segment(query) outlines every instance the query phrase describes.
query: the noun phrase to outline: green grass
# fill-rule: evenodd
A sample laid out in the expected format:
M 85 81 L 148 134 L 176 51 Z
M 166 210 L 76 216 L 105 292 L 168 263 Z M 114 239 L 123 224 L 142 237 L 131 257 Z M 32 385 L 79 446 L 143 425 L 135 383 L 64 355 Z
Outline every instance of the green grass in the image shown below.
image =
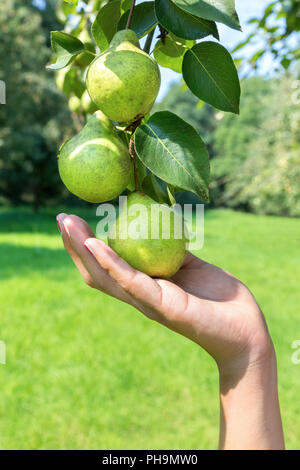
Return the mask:
M 0 209 L 0 337 L 7 345 L 7 365 L 0 365 L 0 449 L 213 449 L 217 447 L 218 431 L 218 375 L 213 361 L 196 345 L 144 317 L 132 308 L 86 287 L 63 249 L 53 213 L 47 210 L 36 216 L 28 210 Z M 205 246 L 199 255 L 239 276 L 253 291 L 265 313 L 278 355 L 280 397 L 288 448 L 300 448 L 300 367 L 291 363 L 291 343 L 300 337 L 299 311 L 300 299 L 300 265 L 299 260 L 300 220 L 265 217 L 219 210 L 206 213 Z M 81 213 L 95 227 L 97 221 L 92 209 Z

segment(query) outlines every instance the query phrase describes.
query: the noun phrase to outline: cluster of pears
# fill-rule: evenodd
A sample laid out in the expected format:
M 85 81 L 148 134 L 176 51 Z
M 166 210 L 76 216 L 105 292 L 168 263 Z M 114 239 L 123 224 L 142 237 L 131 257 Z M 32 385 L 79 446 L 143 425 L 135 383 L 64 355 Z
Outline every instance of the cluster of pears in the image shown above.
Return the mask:
M 89 95 L 87 90 L 85 90 L 80 98 L 75 95 L 71 96 L 68 103 L 69 104 L 69 108 L 72 112 L 77 113 L 83 112 L 87 114 L 92 114 L 97 110 L 97 106 L 94 104 Z
M 138 38 L 132 30 L 123 30 L 116 33 L 108 49 L 90 63 L 86 76 L 86 90 L 80 100 L 80 107 L 88 114 L 92 114 L 83 128 L 78 134 L 64 143 L 59 150 L 58 163 L 61 178 L 68 190 L 82 199 L 95 204 L 111 200 L 118 196 L 132 183 L 134 170 L 133 163 L 128 148 L 119 137 L 113 122 L 130 124 L 141 118 L 151 110 L 158 93 L 160 85 L 160 72 L 157 64 L 147 53 L 140 49 Z M 116 252 L 135 268 L 155 277 L 171 277 L 180 267 L 184 259 L 186 241 L 183 235 L 180 240 L 174 236 L 178 222 L 171 218 L 174 222 L 168 239 L 163 238 L 161 226 L 157 238 L 139 236 L 132 238 L 130 233 L 119 227 L 130 226 L 131 218 L 128 213 L 132 204 L 142 204 L 145 208 L 147 227 L 151 227 L 151 204 L 158 204 L 142 192 L 136 191 L 128 196 L 127 210 L 120 213 L 108 237 L 108 243 Z M 129 224 L 123 224 L 125 218 Z M 165 210 L 170 211 L 169 207 L 165 206 Z

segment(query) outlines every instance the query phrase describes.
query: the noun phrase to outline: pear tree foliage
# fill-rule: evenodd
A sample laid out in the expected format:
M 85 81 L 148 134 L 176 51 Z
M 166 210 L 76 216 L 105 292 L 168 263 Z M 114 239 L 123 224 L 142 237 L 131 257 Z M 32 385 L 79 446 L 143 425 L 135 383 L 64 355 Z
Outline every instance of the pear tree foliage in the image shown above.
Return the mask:
M 165 67 L 180 73 L 186 85 L 197 98 L 222 111 L 239 114 L 240 86 L 237 70 L 230 54 L 219 42 L 218 23 L 222 23 L 231 29 L 240 30 L 239 20 L 235 8 L 235 0 L 159 0 L 137 3 L 133 0 L 98 0 L 70 1 L 58 0 L 57 16 L 62 25 L 62 31 L 51 31 L 51 43 L 54 55 L 52 63 L 46 68 L 55 71 L 57 84 L 70 99 L 76 97 L 77 106 L 72 109 L 83 124 L 93 106 L 88 106 L 85 80 L 90 63 L 97 57 L 108 49 L 113 38 L 119 30 L 130 29 L 134 31 L 145 51 L 155 60 L 160 67 Z M 190 191 L 197 195 L 203 202 L 209 202 L 210 165 L 208 152 L 202 138 L 194 128 L 170 111 L 160 111 L 153 114 L 149 113 L 133 122 L 113 122 L 119 135 L 127 144 L 134 163 L 137 177 L 135 181 L 136 187 L 152 197 L 159 192 L 172 204 L 176 191 Z M 136 74 L 140 73 L 137 67 Z

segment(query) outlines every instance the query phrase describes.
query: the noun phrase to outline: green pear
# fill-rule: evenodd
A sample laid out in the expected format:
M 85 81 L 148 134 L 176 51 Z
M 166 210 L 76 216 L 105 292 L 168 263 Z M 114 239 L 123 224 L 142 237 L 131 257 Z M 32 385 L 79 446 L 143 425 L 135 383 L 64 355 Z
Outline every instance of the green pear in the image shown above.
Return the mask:
M 119 216 L 110 228 L 108 236 L 108 244 L 115 252 L 132 266 L 137 269 L 153 277 L 169 278 L 175 274 L 181 266 L 186 256 L 186 246 L 187 240 L 184 233 L 184 223 L 181 216 L 174 216 L 174 212 L 165 204 L 159 204 L 148 196 L 141 192 L 133 192 L 127 198 L 127 209 L 125 206 L 121 207 Z M 153 212 L 153 208 L 159 209 L 162 213 L 158 220 Z M 165 232 L 164 224 L 169 217 L 170 222 L 170 230 Z M 151 229 L 152 224 L 156 227 L 157 233 L 153 233 Z
M 62 91 L 64 91 L 65 76 L 69 70 L 68 68 L 64 68 L 66 69 L 59 70 L 56 72 L 55 79 L 57 87 Z
M 71 96 L 68 102 L 69 108 L 72 112 L 77 113 L 79 113 L 81 109 L 81 100 L 76 96 Z
M 157 96 L 160 86 L 160 72 L 157 63 L 145 52 L 140 49 L 138 39 L 133 30 L 121 30 L 115 34 L 107 50 L 91 62 L 87 72 L 86 83 L 89 94 L 94 103 L 112 120 L 118 122 L 130 122 L 134 121 L 148 113 L 152 107 Z
M 80 132 L 61 146 L 58 157 L 59 172 L 63 182 L 70 192 L 83 199 L 89 202 L 98 203 L 110 200 L 118 196 L 126 187 L 130 181 L 133 169 L 132 160 L 126 147 L 117 135 L 115 128 L 108 118 L 102 112 L 97 111 L 88 121 Z
M 92 114 L 97 110 L 97 106 L 94 104 L 89 95 L 87 90 L 86 89 L 81 98 L 81 105 L 84 111 L 88 114 Z
M 88 52 L 81 52 L 81 53 L 77 55 L 74 62 L 78 67 L 83 68 L 87 67 L 91 62 L 93 59 L 93 55 Z M 78 40 L 79 38 L 83 43 L 86 50 L 91 52 L 95 54 L 95 47 L 91 39 L 89 34 L 86 30 L 82 30 L 78 36 Z

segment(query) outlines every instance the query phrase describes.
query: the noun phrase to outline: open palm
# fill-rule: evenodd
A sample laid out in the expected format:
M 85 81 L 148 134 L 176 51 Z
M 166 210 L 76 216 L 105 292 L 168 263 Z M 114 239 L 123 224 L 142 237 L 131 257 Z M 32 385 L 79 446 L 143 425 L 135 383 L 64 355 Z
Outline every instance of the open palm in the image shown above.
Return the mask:
M 180 270 L 169 280 L 152 278 L 130 266 L 103 242 L 97 239 L 86 222 L 75 215 L 60 214 L 57 218 L 65 247 L 88 285 L 130 304 L 134 306 L 148 317 L 193 340 L 205 349 L 216 361 L 219 367 L 243 370 L 260 359 L 265 349 L 269 348 L 269 337 L 263 316 L 255 300 L 249 291 L 240 281 L 230 274 L 192 255 L 188 254 Z

